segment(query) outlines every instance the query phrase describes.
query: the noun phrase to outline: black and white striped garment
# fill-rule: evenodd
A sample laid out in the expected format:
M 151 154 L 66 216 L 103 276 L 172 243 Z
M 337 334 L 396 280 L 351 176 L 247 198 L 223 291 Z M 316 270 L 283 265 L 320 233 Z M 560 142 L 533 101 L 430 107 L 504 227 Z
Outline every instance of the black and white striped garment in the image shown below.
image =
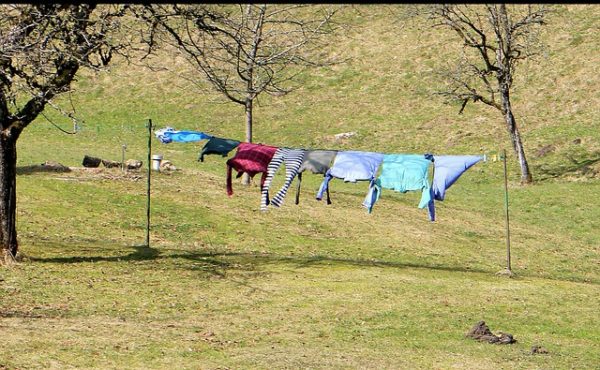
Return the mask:
M 297 174 L 303 162 L 306 150 L 302 149 L 278 148 L 268 166 L 267 171 L 267 176 L 265 180 L 264 185 L 261 190 L 261 210 L 267 210 L 267 205 L 271 204 L 276 207 L 280 207 L 292 182 Z M 283 162 L 285 163 L 286 175 L 285 183 L 269 203 L 269 200 L 269 190 L 273 177 Z

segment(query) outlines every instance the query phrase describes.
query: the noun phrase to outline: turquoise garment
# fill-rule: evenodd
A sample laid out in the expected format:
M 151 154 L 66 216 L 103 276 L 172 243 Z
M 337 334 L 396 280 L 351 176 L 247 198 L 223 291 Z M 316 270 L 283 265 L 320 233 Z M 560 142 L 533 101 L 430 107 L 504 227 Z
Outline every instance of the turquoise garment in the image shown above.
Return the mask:
M 421 199 L 418 207 L 421 208 L 428 206 L 430 220 L 433 221 L 434 217 L 434 209 L 432 209 L 432 197 L 431 186 L 429 180 L 429 166 L 432 162 L 423 155 L 409 154 L 386 154 L 383 158 L 381 174 L 372 184 L 366 197 L 363 204 L 370 212 L 380 196 L 382 188 L 391 189 L 403 193 L 420 190 L 422 191 Z

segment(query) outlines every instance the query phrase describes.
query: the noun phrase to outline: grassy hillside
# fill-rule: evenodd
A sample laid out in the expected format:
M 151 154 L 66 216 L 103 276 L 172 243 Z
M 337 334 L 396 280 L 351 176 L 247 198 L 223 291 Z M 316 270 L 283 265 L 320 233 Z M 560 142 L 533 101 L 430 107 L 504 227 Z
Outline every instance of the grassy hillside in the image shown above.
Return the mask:
M 456 54 L 460 44 L 456 37 L 446 31 L 398 21 L 390 9 L 401 14 L 401 8 L 366 6 L 356 6 L 357 10 L 345 12 L 354 27 L 336 40 L 331 54 L 351 58 L 348 63 L 315 70 L 305 75 L 299 90 L 283 98 L 262 97 L 256 112 L 255 140 L 277 144 L 364 149 L 382 151 L 468 153 L 493 152 L 510 146 L 501 115 L 492 108 L 479 104 L 468 107 L 463 115 L 458 115 L 459 106 L 444 105 L 441 99 L 432 94 L 444 85 L 434 73 Z M 537 178 L 544 179 L 553 174 L 567 175 L 573 160 L 598 159 L 598 114 L 599 99 L 596 55 L 599 48 L 598 38 L 593 37 L 593 26 L 599 22 L 598 7 L 593 5 L 555 6 L 542 35 L 546 53 L 519 66 L 513 97 L 516 116 L 523 132 L 526 150 Z M 69 138 L 41 119 L 35 130 L 27 131 L 28 138 L 39 136 L 36 130 L 45 130 L 50 137 L 80 147 L 109 135 L 106 146 L 120 148 L 114 140 L 135 142 L 142 133 L 145 120 L 151 117 L 158 126 L 170 125 L 184 129 L 202 129 L 218 135 L 243 138 L 244 120 L 242 107 L 228 102 L 215 93 L 202 91 L 168 72 L 156 72 L 124 64 L 114 67 L 110 74 L 81 76 L 73 100 L 85 122 L 81 134 Z M 186 63 L 172 55 L 164 55 L 163 62 L 176 70 L 186 71 Z M 356 131 L 359 135 L 343 143 L 331 142 L 335 133 Z M 34 158 L 22 152 L 21 161 L 28 163 L 48 158 L 47 153 L 37 151 L 40 155 Z M 546 155 L 538 156 L 539 149 L 551 146 Z M 79 154 L 70 162 L 79 163 Z
M 360 206 L 368 185 L 332 181 L 332 206 L 312 199 L 322 178 L 305 175 L 300 205 L 294 205 L 291 190 L 282 208 L 259 212 L 260 191 L 255 183 L 247 188 L 235 181 L 233 198 L 225 194 L 225 158 L 209 156 L 204 164 L 196 161 L 202 143 L 162 144 L 153 138 L 153 149 L 180 168 L 172 173 L 153 173 L 151 247 L 145 247 L 146 172 L 122 174 L 117 168 L 59 173 L 21 171 L 18 177 L 18 230 L 24 262 L 0 271 L 0 368 L 463 368 L 474 369 L 519 368 L 597 368 L 600 349 L 599 303 L 600 285 L 600 183 L 598 179 L 600 151 L 598 54 L 600 43 L 595 31 L 600 23 L 600 7 L 593 5 L 557 6 L 542 34 L 547 54 L 522 66 L 515 82 L 514 106 L 536 183 L 525 187 L 518 185 L 519 174 L 500 115 L 487 106 L 471 105 L 459 116 L 459 107 L 447 105 L 430 94 L 442 84 L 432 72 L 456 52 L 456 37 L 438 30 L 395 22 L 394 7 L 359 5 L 345 15 L 355 27 L 335 41 L 332 53 L 352 58 L 348 63 L 316 70 L 303 77 L 301 88 L 286 97 L 262 99 L 256 112 L 255 141 L 276 145 L 407 153 L 470 154 L 509 152 L 509 189 L 514 280 L 494 274 L 506 266 L 502 163 L 491 161 L 474 166 L 449 190 L 446 201 L 437 203 L 437 222 L 428 222 L 425 210 L 416 209 L 420 194 L 385 191 L 370 215 Z M 68 166 L 80 166 L 85 154 L 120 161 L 122 144 L 127 144 L 127 157 L 146 161 L 149 117 L 159 129 L 166 126 L 243 139 L 243 110 L 210 92 L 199 91 L 174 75 L 122 63 L 107 73 L 81 75 L 71 98 L 84 121 L 82 132 L 66 136 L 41 117 L 19 140 L 19 167 L 54 160 Z M 509 346 L 478 343 L 463 336 L 478 320 L 485 320 L 493 332 L 512 333 L 519 342 Z M 69 121 L 49 111 L 48 116 L 65 129 L 72 128 Z M 164 60 L 182 71 L 186 64 L 167 54 Z M 359 134 L 343 141 L 334 140 L 334 134 L 353 131 Z M 534 343 L 545 347 L 549 354 L 530 354 Z

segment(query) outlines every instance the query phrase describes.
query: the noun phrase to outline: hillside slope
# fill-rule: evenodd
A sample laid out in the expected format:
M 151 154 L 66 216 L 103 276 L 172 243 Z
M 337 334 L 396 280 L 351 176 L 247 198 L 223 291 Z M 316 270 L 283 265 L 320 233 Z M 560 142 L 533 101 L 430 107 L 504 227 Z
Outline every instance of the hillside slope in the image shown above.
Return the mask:
M 255 141 L 273 144 L 368 150 L 386 152 L 493 153 L 505 148 L 512 154 L 501 116 L 497 111 L 481 104 L 470 105 L 463 115 L 458 115 L 459 106 L 449 106 L 433 94 L 444 83 L 433 73 L 459 50 L 460 45 L 455 36 L 447 31 L 398 21 L 402 6 L 393 7 L 360 5 L 346 11 L 345 16 L 353 28 L 334 40 L 331 54 L 350 58 L 348 63 L 314 70 L 303 76 L 301 88 L 287 96 L 276 98 L 264 96 L 255 112 Z M 535 178 L 540 179 L 561 175 L 580 177 L 597 176 L 598 163 L 587 172 L 577 165 L 600 157 L 598 109 L 600 105 L 600 88 L 597 57 L 600 43 L 593 30 L 600 22 L 600 7 L 593 5 L 558 5 L 548 17 L 548 25 L 543 28 L 542 40 L 546 47 L 545 54 L 520 66 L 517 73 L 513 95 L 515 112 Z M 141 144 L 145 120 L 151 117 L 157 127 L 171 125 L 179 129 L 197 129 L 228 137 L 243 138 L 244 120 L 242 107 L 229 103 L 208 88 L 202 91 L 171 73 L 156 72 L 134 65 L 115 65 L 110 73 L 81 77 L 72 98 L 84 122 L 82 133 L 71 137 L 63 135 L 40 117 L 35 129 L 28 130 L 23 140 L 35 145 L 38 129 L 67 145 L 80 148 L 96 142 L 99 131 L 111 131 L 122 141 Z M 188 65 L 172 55 L 165 55 L 163 61 L 176 71 L 185 71 Z M 358 135 L 344 142 L 333 142 L 333 134 L 355 131 Z M 21 162 L 37 162 L 50 156 L 31 157 L 26 150 L 21 152 Z M 106 142 L 106 150 L 120 151 L 120 143 Z M 57 121 L 69 125 L 68 121 L 49 112 Z M 70 164 L 78 162 L 79 154 L 69 159 Z

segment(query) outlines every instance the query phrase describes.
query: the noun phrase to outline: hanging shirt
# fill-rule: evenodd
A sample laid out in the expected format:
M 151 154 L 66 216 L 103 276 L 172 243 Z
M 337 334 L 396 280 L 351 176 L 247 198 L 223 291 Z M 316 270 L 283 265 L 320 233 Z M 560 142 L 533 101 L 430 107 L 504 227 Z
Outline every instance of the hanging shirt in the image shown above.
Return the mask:
M 192 142 L 199 141 L 212 138 L 213 137 L 203 132 L 191 131 L 181 131 L 175 130 L 171 127 L 167 127 L 160 130 L 155 131 L 156 137 L 163 143 L 167 144 L 173 142 Z
M 453 155 L 437 156 L 434 157 L 434 174 L 432 187 L 433 191 L 433 196 L 435 200 L 444 201 L 446 190 L 455 183 L 458 178 L 468 169 L 483 159 L 483 156 L 467 155 Z
M 435 218 L 435 214 L 432 201 L 432 194 L 428 176 L 428 171 L 431 160 L 423 155 L 409 154 L 386 154 L 383 159 L 381 174 L 371 185 L 363 203 L 370 213 L 374 205 L 380 196 L 382 188 L 391 189 L 403 193 L 420 190 L 422 191 L 421 199 L 418 207 L 423 208 L 429 205 L 429 218 L 432 222 Z
M 244 142 L 239 144 L 235 156 L 227 160 L 227 193 L 230 197 L 233 193 L 232 186 L 232 169 L 235 169 L 238 173 L 236 177 L 237 179 L 245 172 L 252 178 L 258 173 L 262 173 L 261 182 L 261 189 L 264 184 L 267 172 L 267 168 L 278 147 L 259 144 L 248 143 Z
M 325 175 L 330 168 L 333 161 L 336 155 L 337 151 L 331 150 L 307 150 L 302 164 L 298 172 L 298 180 L 295 204 L 299 204 L 299 197 L 302 178 L 302 173 L 308 170 L 315 174 L 321 174 Z M 331 204 L 329 190 L 327 187 L 327 204 Z
M 269 203 L 269 198 L 268 194 L 272 179 L 282 163 L 285 163 L 286 174 L 286 178 L 283 186 L 270 202 L 274 207 L 280 207 L 287 192 L 291 184 L 302 164 L 307 150 L 300 149 L 278 148 L 268 166 L 266 179 L 262 188 L 261 206 L 261 210 L 266 210 Z
M 316 196 L 317 200 L 321 200 L 323 194 L 328 188 L 328 184 L 333 177 L 342 179 L 346 182 L 366 181 L 370 181 L 374 180 L 378 169 L 384 157 L 384 154 L 372 152 L 354 151 L 342 151 L 337 153 L 332 166 L 327 172 L 319 190 Z
M 336 155 L 337 151 L 333 150 L 307 150 L 302 164 L 298 172 L 301 173 L 309 169 L 313 174 L 325 174 L 329 170 L 334 159 Z
M 204 162 L 204 156 L 210 154 L 217 154 L 226 157 L 230 151 L 234 149 L 240 145 L 240 141 L 231 139 L 226 139 L 215 137 L 211 137 L 206 143 L 202 149 L 199 156 L 199 161 Z

